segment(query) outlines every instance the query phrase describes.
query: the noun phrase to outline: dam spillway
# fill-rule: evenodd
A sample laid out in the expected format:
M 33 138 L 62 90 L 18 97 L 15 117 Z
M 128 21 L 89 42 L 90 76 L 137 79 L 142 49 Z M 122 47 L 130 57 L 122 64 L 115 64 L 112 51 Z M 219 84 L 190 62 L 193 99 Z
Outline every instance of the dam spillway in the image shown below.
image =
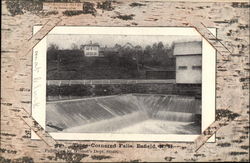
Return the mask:
M 50 132 L 72 132 L 93 133 L 104 132 L 117 133 L 124 132 L 133 133 L 142 132 L 140 126 L 143 125 L 149 127 L 149 124 L 157 124 L 158 128 L 159 128 L 159 124 L 166 124 L 165 129 L 158 129 L 154 132 L 154 125 L 151 125 L 152 132 L 169 133 L 167 129 L 170 123 L 183 124 L 191 124 L 196 123 L 197 117 L 201 117 L 201 100 L 190 96 L 168 95 L 128 94 L 124 95 L 119 95 L 104 97 L 99 97 L 84 99 L 70 100 L 47 102 L 46 107 L 46 130 Z M 138 130 L 132 129 L 136 127 L 139 128 Z

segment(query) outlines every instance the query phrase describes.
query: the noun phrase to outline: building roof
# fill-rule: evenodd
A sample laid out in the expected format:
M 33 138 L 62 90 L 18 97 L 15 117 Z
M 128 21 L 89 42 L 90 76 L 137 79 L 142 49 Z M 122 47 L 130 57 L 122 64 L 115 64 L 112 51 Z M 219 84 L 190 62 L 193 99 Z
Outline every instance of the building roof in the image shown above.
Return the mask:
M 134 48 L 134 46 L 130 43 L 127 42 L 122 48 Z
M 200 41 L 193 41 L 191 42 L 179 42 L 174 44 L 174 51 L 173 55 L 201 55 L 202 53 L 202 42 Z
M 82 49 L 84 46 L 96 46 L 100 47 L 101 46 L 97 43 L 92 43 L 92 41 L 91 41 L 87 44 L 81 45 Z
M 101 46 L 97 43 L 92 43 L 94 44 L 90 43 L 92 44 L 86 44 L 83 46 L 99 46 L 97 47 Z

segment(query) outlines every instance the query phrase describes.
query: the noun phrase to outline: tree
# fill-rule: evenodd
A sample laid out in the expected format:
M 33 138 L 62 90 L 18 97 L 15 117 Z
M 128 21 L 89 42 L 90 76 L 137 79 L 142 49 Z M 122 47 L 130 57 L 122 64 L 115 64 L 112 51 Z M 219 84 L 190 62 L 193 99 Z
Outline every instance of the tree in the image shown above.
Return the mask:
M 170 49 L 170 48 L 169 44 L 165 44 L 164 48 L 165 50 Z
M 137 51 L 141 51 L 142 49 L 143 48 L 139 45 L 136 45 L 135 48 Z
M 50 44 L 47 50 L 49 51 L 58 50 L 59 49 L 58 45 L 57 45 L 53 43 L 51 44 Z
M 145 48 L 145 54 L 150 54 L 152 51 L 152 49 L 150 45 L 147 45 Z
M 138 73 L 140 71 L 139 66 L 139 62 L 143 61 L 142 60 L 142 47 L 138 45 L 136 46 L 135 47 L 136 61 L 137 69 Z
M 71 49 L 74 50 L 78 50 L 79 49 L 77 44 L 73 43 L 71 45 Z
M 57 59 L 58 52 L 59 48 L 58 45 L 57 45 L 53 43 L 49 45 L 47 49 L 47 57 L 48 61 L 55 60 Z
M 119 49 L 123 47 L 119 44 L 115 44 L 114 48 L 118 50 Z
M 164 48 L 164 46 L 162 42 L 159 42 L 158 45 L 158 49 L 163 50 Z

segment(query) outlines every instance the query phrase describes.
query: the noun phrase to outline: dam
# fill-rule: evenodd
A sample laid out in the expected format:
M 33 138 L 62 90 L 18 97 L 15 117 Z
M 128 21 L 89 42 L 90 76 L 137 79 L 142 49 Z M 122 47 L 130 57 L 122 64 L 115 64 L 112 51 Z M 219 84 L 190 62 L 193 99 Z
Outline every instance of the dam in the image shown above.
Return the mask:
M 119 95 L 108 96 L 89 98 L 57 101 L 47 102 L 46 107 L 46 131 L 51 132 L 78 133 L 127 133 L 140 134 L 144 133 L 165 134 L 199 134 L 201 131 L 201 100 L 191 96 L 175 95 L 147 94 L 125 94 Z

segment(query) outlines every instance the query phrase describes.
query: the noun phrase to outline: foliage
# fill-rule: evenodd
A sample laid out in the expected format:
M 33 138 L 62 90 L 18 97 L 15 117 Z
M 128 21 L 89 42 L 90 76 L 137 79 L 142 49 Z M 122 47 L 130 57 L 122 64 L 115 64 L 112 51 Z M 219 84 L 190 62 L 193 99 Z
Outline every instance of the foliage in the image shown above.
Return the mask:
M 76 50 L 79 49 L 77 44 L 73 43 L 72 42 L 71 48 L 72 50 Z
M 59 49 L 58 45 L 57 45 L 53 43 L 49 45 L 48 50 L 49 51 L 54 51 L 59 50 Z
M 58 52 L 59 48 L 58 45 L 54 44 L 50 44 L 47 50 L 48 51 L 50 55 L 47 55 L 48 58 L 46 59 L 51 60 L 56 60 L 57 58 L 57 56 L 59 53 L 58 54 L 59 50 Z
M 173 57 L 173 46 L 164 45 L 161 41 L 152 45 L 152 46 L 149 45 L 144 48 L 138 45 L 130 47 L 131 46 L 123 46 L 116 44 L 110 48 L 104 48 L 102 53 L 103 57 L 86 57 L 80 47 L 82 47 L 74 43 L 71 45 L 71 49 L 60 50 L 56 44 L 52 44 L 48 47 L 47 56 L 47 74 L 48 80 L 63 79 L 63 80 L 90 79 L 147 79 L 149 74 L 151 79 L 155 77 L 163 80 L 164 73 L 156 73 L 152 75 L 146 72 L 151 71 L 173 71 L 175 68 L 175 60 Z M 165 77 L 168 78 L 166 73 Z

